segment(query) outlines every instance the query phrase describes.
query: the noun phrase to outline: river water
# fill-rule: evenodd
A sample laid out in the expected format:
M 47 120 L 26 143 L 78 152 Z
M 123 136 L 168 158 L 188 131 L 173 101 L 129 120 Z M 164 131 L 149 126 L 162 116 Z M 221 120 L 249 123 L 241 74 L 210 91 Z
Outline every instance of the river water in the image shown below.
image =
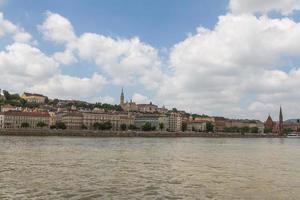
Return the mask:
M 0 141 L 0 199 L 152 199 L 279 199 L 300 199 L 300 139 L 250 139 L 176 138 L 78 138 L 56 137 L 17 137 L 1 136 Z

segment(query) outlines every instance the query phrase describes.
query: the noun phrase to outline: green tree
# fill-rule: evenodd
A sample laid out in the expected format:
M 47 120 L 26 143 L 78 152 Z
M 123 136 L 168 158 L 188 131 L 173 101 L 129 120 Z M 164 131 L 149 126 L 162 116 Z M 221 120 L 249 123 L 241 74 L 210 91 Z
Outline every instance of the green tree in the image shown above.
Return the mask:
M 184 133 L 187 129 L 187 123 L 182 123 L 181 131 L 182 130 Z
M 120 127 L 122 131 L 125 131 L 127 129 L 127 125 L 125 124 L 121 124 Z
M 65 124 L 66 123 L 61 122 L 57 122 L 56 124 L 56 128 L 59 129 L 63 129 L 63 130 L 67 128 Z
M 259 130 L 258 127 L 252 127 L 250 131 L 252 133 L 258 133 Z
M 45 123 L 40 121 L 40 122 L 37 123 L 37 127 L 43 128 L 44 127 L 48 125 L 46 124 Z
M 214 126 L 211 122 L 207 122 L 206 125 L 206 131 L 209 132 L 213 132 L 214 130 Z
M 163 123 L 159 123 L 159 129 L 162 131 L 164 128 L 164 124 Z
M 265 128 L 264 131 L 264 133 L 272 133 L 272 129 L 268 128 Z
M 173 112 L 177 112 L 179 111 L 175 108 L 173 108 L 172 110 Z
M 105 122 L 103 124 L 103 130 L 111 130 L 112 128 L 113 127 L 111 122 L 109 121 Z
M 45 97 L 45 104 L 49 104 L 49 98 L 47 97 Z
M 81 129 L 82 129 L 86 130 L 87 128 L 87 126 L 86 126 L 83 124 L 82 123 Z
M 145 131 L 149 131 L 153 130 L 153 128 L 151 124 L 152 123 L 147 122 L 142 126 L 142 130 Z
M 138 130 L 139 128 L 132 124 L 130 124 L 128 128 L 130 130 Z
M 249 127 L 245 126 L 241 128 L 240 131 L 242 133 L 249 133 L 250 129 Z
M 286 135 L 294 131 L 290 128 L 284 128 L 282 132 L 285 136 Z
M 21 128 L 29 128 L 30 127 L 29 123 L 25 122 L 24 121 L 21 125 Z

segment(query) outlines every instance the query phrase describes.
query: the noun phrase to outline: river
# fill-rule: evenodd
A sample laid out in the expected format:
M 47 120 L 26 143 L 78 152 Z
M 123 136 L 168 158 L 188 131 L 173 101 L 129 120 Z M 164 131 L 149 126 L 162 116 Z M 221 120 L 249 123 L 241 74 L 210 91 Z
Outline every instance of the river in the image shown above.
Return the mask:
M 153 199 L 262 199 L 300 199 L 300 139 L 256 138 L 251 139 L 235 138 L 130 138 L 89 138 L 55 137 L 22 137 L 0 136 L 0 199 Z

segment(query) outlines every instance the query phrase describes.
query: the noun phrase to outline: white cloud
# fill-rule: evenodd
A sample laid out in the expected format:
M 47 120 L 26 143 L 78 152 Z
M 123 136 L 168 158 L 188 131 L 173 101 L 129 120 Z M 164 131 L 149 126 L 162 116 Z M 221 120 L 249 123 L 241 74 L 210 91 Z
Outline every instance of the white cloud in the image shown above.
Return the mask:
M 34 91 L 42 91 L 48 95 L 52 97 L 57 97 L 69 99 L 81 99 L 88 100 L 92 98 L 98 93 L 99 93 L 106 84 L 107 83 L 106 79 L 102 76 L 98 74 L 94 74 L 91 78 L 82 78 L 65 75 L 58 74 L 48 79 L 50 80 L 44 83 L 45 84 L 40 84 L 32 87 L 31 90 Z
M 7 46 L 5 51 L 0 51 L 0 70 L 1 72 L 0 77 L 0 82 L 2 86 L 19 90 L 32 85 L 40 83 L 44 81 L 49 77 L 53 76 L 54 74 L 58 73 L 58 64 L 51 58 L 47 56 L 38 49 L 27 44 L 18 43 L 14 43 L 14 44 Z
M 115 99 L 113 97 L 109 96 L 103 96 L 105 97 L 100 97 L 94 100 L 93 102 L 98 102 L 111 104 L 115 104 Z
M 300 33 L 300 24 L 288 19 L 270 19 L 264 16 L 258 18 L 252 15 L 234 15 L 228 14 L 219 18 L 219 22 L 213 30 L 210 30 L 200 27 L 195 35 L 191 35 L 185 40 L 175 45 L 170 54 L 170 63 L 173 74 L 167 78 L 161 86 L 157 95 L 157 99 L 167 105 L 174 105 L 178 107 L 192 112 L 207 113 L 215 115 L 224 115 L 230 117 L 252 117 L 257 115 L 254 111 L 255 106 L 249 106 L 249 104 L 258 101 L 263 104 L 270 103 L 279 106 L 280 103 L 285 104 L 297 101 L 295 97 L 296 91 L 291 88 L 299 88 L 300 84 L 297 69 L 289 73 L 285 73 L 279 68 L 285 64 L 284 56 L 288 56 L 291 58 L 300 55 L 299 35 Z M 283 92 L 282 99 L 274 98 L 277 93 Z M 264 95 L 269 96 L 268 100 L 263 98 Z M 286 94 L 294 94 L 293 98 Z
M 77 59 L 71 50 L 67 49 L 63 52 L 58 52 L 54 53 L 53 58 L 58 62 L 65 65 L 69 65 L 77 62 L 78 61 Z
M 276 11 L 280 12 L 285 15 L 290 14 L 294 11 L 299 10 L 300 10 L 300 0 L 230 0 L 230 2 L 229 6 L 231 11 L 236 14 L 247 13 L 257 13 L 255 12 L 263 13 L 267 13 L 271 11 Z
M 5 19 L 3 13 L 0 12 L 0 38 L 6 35 L 13 35 L 13 37 L 14 41 L 19 42 L 26 43 L 30 43 L 32 39 L 32 37 L 29 33 L 25 32 L 23 28 L 17 26 L 8 20 Z
M 135 102 L 139 104 L 145 104 L 150 102 L 149 98 L 148 97 L 138 93 L 135 93 L 132 97 L 133 102 Z
M 70 42 L 76 39 L 76 35 L 74 34 L 74 30 L 72 25 L 69 21 L 69 20 L 65 18 L 58 14 L 50 12 L 46 12 L 46 19 L 43 23 L 43 24 L 38 26 L 38 29 L 42 32 L 45 39 L 51 41 L 59 43 L 63 43 Z
M 64 52 L 59 52 L 54 54 L 54 58 L 59 62 L 66 65 L 74 63 L 79 59 L 83 60 L 87 60 L 96 64 L 105 74 L 111 78 L 114 84 L 121 85 L 131 85 L 140 82 L 150 89 L 158 87 L 158 84 L 154 84 L 152 83 L 162 79 L 161 64 L 157 50 L 151 46 L 140 41 L 139 38 L 125 39 L 114 38 L 94 33 L 83 33 L 80 37 L 76 37 L 72 24 L 69 20 L 59 14 L 48 12 L 45 22 L 41 25 L 39 27 L 45 38 L 51 41 L 66 43 L 66 48 Z

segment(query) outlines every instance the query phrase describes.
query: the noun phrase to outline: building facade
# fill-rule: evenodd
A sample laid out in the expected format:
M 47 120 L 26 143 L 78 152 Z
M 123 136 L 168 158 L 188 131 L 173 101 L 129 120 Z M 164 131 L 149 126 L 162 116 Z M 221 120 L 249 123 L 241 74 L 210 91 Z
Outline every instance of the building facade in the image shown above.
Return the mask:
M 83 114 L 79 112 L 67 112 L 69 113 L 64 113 L 62 116 L 61 121 L 65 124 L 67 129 L 71 129 L 76 130 L 82 129 L 83 125 Z
M 29 126 L 26 128 L 34 128 L 32 129 L 38 128 L 42 128 L 37 125 L 42 122 L 45 126 L 45 127 L 49 128 L 50 121 L 49 120 L 50 117 L 48 113 L 28 112 L 24 112 L 10 111 L 8 112 L 4 112 L 0 113 L 0 127 L 3 129 L 17 129 L 22 128 L 22 125 L 26 124 Z
M 183 122 L 181 114 L 176 112 L 171 112 L 169 116 L 169 131 L 172 132 L 181 132 L 182 130 L 182 124 Z
M 24 92 L 22 96 L 21 97 L 28 102 L 33 103 L 38 103 L 40 104 L 45 103 L 46 97 L 46 96 L 39 94 L 35 94 Z

